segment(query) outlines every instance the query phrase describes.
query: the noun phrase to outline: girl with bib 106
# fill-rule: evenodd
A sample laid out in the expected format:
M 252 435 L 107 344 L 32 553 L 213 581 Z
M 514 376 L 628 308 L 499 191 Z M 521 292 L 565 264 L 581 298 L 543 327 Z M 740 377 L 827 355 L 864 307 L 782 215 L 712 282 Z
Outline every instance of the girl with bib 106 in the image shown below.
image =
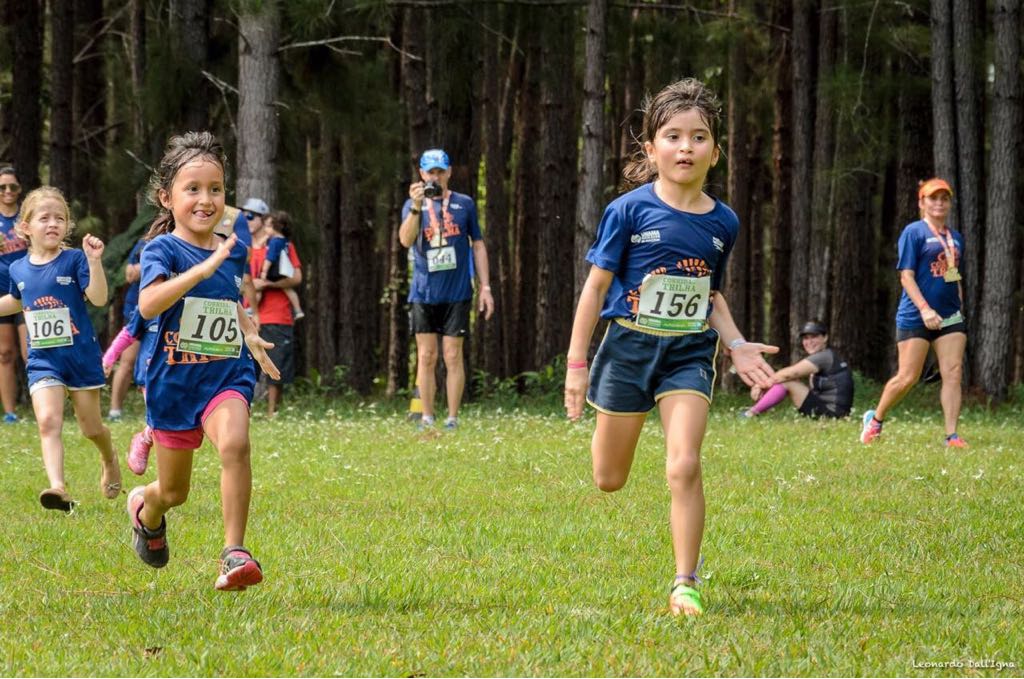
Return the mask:
M 121 474 L 112 445 L 110 432 L 101 420 L 100 392 L 105 383 L 99 345 L 86 308 L 85 299 L 97 307 L 107 304 L 107 283 L 101 260 L 105 244 L 99 239 L 87 234 L 83 239 L 82 250 L 67 248 L 64 243 L 74 228 L 67 202 L 57 188 L 44 186 L 29 193 L 22 206 L 17 233 L 28 242 L 28 255 L 11 264 L 9 293 L 0 299 L 0 316 L 24 311 L 29 338 L 28 375 L 29 389 L 37 422 L 49 485 L 38 497 L 43 507 L 70 512 L 75 503 L 67 489 L 64 476 L 64 448 L 61 435 L 66 394 L 70 395 L 82 434 L 96 446 L 101 456 L 101 492 L 110 500 L 121 493 Z
M 238 591 L 263 580 L 262 568 L 244 544 L 252 488 L 249 428 L 250 407 L 256 375 L 254 357 L 269 375 L 277 372 L 266 354 L 267 343 L 260 339 L 255 327 L 239 303 L 248 250 L 234 233 L 225 238 L 214 233 L 225 211 L 225 156 L 222 146 L 210 132 L 191 132 L 171 138 L 151 180 L 151 199 L 161 209 L 147 236 L 149 242 L 142 252 L 139 309 L 142 318 L 157 320 L 157 337 L 150 351 L 146 377 L 146 409 L 156 455 L 157 481 L 130 491 L 128 504 L 133 544 L 140 559 L 158 569 L 169 562 L 166 512 L 184 503 L 189 493 L 193 456 L 205 436 L 209 437 L 221 460 L 221 495 L 225 538 L 215 588 Z
M 639 186 L 608 204 L 587 259 L 592 265 L 578 303 L 568 355 L 564 406 L 570 419 L 581 417 L 585 397 L 598 412 L 591 448 L 594 481 L 603 491 L 616 491 L 625 485 L 647 413 L 657 405 L 666 439 L 666 473 L 671 494 L 670 521 L 676 574 L 670 590 L 669 609 L 673 615 L 700 615 L 704 611 L 697 574 L 705 512 L 700 456 L 716 374 L 715 365 L 720 339 L 725 345 L 740 376 L 750 386 L 770 387 L 772 370 L 761 356 L 779 349 L 743 339 L 720 292 L 726 261 L 738 234 L 739 223 L 731 208 L 703 191 L 706 175 L 719 159 L 720 104 L 714 93 L 696 79 L 684 79 L 668 86 L 645 103 L 640 152 L 623 173 L 628 181 Z M 587 350 L 599 316 L 611 321 L 588 374 Z

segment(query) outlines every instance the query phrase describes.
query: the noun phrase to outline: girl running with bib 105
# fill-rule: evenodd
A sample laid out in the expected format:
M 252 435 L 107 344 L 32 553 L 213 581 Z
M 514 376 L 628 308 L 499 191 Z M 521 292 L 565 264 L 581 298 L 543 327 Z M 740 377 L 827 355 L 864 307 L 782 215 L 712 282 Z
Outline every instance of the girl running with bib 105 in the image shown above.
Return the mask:
M 887 412 L 901 401 L 919 379 L 930 347 L 934 349 L 939 365 L 942 382 L 940 398 L 945 420 L 945 447 L 968 447 L 957 431 L 962 396 L 961 389 L 962 365 L 967 339 L 965 322 L 962 313 L 962 295 L 960 265 L 964 248 L 963 235 L 947 226 L 947 221 L 952 199 L 952 189 L 944 179 L 934 178 L 920 184 L 918 196 L 921 219 L 906 226 L 899 239 L 897 264 L 903 289 L 896 316 L 898 363 L 897 374 L 887 382 L 876 408 L 865 412 L 862 423 L 861 442 L 867 444 L 880 437 Z
M 108 429 L 102 422 L 99 392 L 106 382 L 101 366 L 100 349 L 85 304 L 85 299 L 97 307 L 107 303 L 107 284 L 101 261 L 104 245 L 100 239 L 87 234 L 83 239 L 83 250 L 65 248 L 64 243 L 73 228 L 68 205 L 60 191 L 52 187 L 42 187 L 31 192 L 23 202 L 18 232 L 28 243 L 28 255 L 11 264 L 9 294 L 0 299 L 0 315 L 9 315 L 24 310 L 30 343 L 27 367 L 29 388 L 40 435 L 43 459 L 50 486 L 39 495 L 40 504 L 47 509 L 71 510 L 75 503 L 67 491 L 64 476 L 64 449 L 61 437 L 65 396 L 69 391 L 81 432 L 99 449 L 102 465 L 101 490 L 108 499 L 115 499 L 121 492 L 121 476 Z
M 225 210 L 225 159 L 222 145 L 208 132 L 191 132 L 171 138 L 151 181 L 152 198 L 160 209 L 142 256 L 139 311 L 143 319 L 157 319 L 159 331 L 149 359 L 146 378 L 147 421 L 152 430 L 158 470 L 158 480 L 130 491 L 128 505 L 134 547 L 141 560 L 158 569 L 169 561 L 165 514 L 170 508 L 183 504 L 188 496 L 194 452 L 206 434 L 222 459 L 221 488 L 225 541 L 216 589 L 238 590 L 262 581 L 262 568 L 243 545 L 251 495 L 249 411 L 256 376 L 253 358 L 270 374 L 278 372 L 265 353 L 270 345 L 259 338 L 255 327 L 238 302 L 248 251 L 233 233 L 226 238 L 213 233 Z
M 606 492 L 625 486 L 646 415 L 657 404 L 666 438 L 666 473 L 671 493 L 670 518 L 676 574 L 668 599 L 671 614 L 700 615 L 703 611 L 697 574 L 705 511 L 700 465 L 700 452 L 712 396 L 719 339 L 725 343 L 740 376 L 747 384 L 770 388 L 772 370 L 760 354 L 777 352 L 778 348 L 745 341 L 734 322 L 720 290 L 727 258 L 738 234 L 738 219 L 729 207 L 703 192 L 705 177 L 720 156 L 717 142 L 722 108 L 715 94 L 699 81 L 689 78 L 673 83 L 645 102 L 641 149 L 623 172 L 628 182 L 642 185 L 608 204 L 598 229 L 597 240 L 586 257 L 592 266 L 578 302 L 568 357 L 564 403 L 572 420 L 582 415 L 584 396 L 598 412 L 591 448 L 595 484 Z M 587 351 L 599 316 L 612 321 L 587 374 Z

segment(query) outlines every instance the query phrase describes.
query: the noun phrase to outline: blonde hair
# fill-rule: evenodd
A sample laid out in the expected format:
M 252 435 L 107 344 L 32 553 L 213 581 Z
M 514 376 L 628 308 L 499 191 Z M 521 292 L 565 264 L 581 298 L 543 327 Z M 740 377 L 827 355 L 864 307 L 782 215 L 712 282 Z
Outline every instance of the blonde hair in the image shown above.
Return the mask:
M 722 112 L 722 105 L 716 94 L 702 82 L 694 78 L 684 78 L 665 87 L 654 96 L 646 96 L 641 107 L 643 119 L 640 137 L 636 139 L 638 147 L 623 170 L 623 177 L 628 186 L 638 186 L 652 181 L 658 177 L 657 167 L 648 157 L 644 148 L 644 142 L 654 142 L 658 131 L 678 114 L 691 109 L 696 109 L 707 126 L 716 145 L 719 138 Z
M 62 192 L 56 187 L 44 185 L 28 193 L 21 205 L 19 221 L 16 227 L 17 234 L 28 243 L 30 248 L 32 244 L 28 233 L 22 226 L 28 223 L 43 201 L 50 199 L 58 201 L 64 210 L 67 228 L 64 238 L 64 244 L 66 245 L 75 228 L 75 224 L 72 218 L 69 205 Z

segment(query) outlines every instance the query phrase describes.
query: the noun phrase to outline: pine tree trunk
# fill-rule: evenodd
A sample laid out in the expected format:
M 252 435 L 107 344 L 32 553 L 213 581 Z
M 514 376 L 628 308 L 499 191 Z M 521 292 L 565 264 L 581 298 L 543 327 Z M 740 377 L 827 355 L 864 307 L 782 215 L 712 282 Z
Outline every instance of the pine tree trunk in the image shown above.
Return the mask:
M 772 156 L 774 175 L 772 198 L 773 212 L 771 226 L 772 267 L 771 274 L 771 306 L 769 335 L 772 344 L 779 346 L 781 356 L 790 356 L 790 305 L 791 233 L 787 206 L 792 190 L 791 128 L 792 112 L 791 49 L 788 31 L 772 30 L 772 52 L 775 56 L 775 88 Z M 777 0 L 773 12 L 773 23 L 787 28 L 791 23 L 791 9 L 788 0 Z
M 5 0 L 11 21 L 8 34 L 13 44 L 12 105 L 10 111 L 10 159 L 17 170 L 19 180 L 26 189 L 33 189 L 40 184 L 39 169 L 40 163 L 42 124 L 41 96 L 42 84 L 42 60 L 43 38 L 41 7 L 39 0 Z
M 817 3 L 812 0 L 793 0 L 792 61 L 792 162 L 793 172 L 788 214 L 791 227 L 791 260 L 795 265 L 790 268 L 790 337 L 793 349 L 791 360 L 799 358 L 799 327 L 808 319 L 810 311 L 809 294 L 809 264 L 811 260 L 810 239 L 812 207 L 814 119 L 814 38 L 811 23 L 812 14 L 817 8 Z
M 278 121 L 275 105 L 278 90 L 279 62 L 277 51 L 279 42 L 280 20 L 277 0 L 264 0 L 260 3 L 243 3 L 243 10 L 239 17 L 239 107 L 237 119 L 238 136 L 237 157 L 237 195 L 242 200 L 252 197 L 261 198 L 274 207 L 276 200 L 276 173 L 277 169 Z
M 208 68 L 209 20 L 210 13 L 207 0 L 176 0 L 172 4 L 172 19 L 178 40 L 178 51 L 189 66 L 183 75 L 184 80 L 177 85 L 190 94 L 183 98 L 183 124 L 186 129 L 200 131 L 209 128 L 209 107 L 213 99 L 213 92 L 210 84 L 200 71 Z
M 824 11 L 819 14 L 818 49 L 813 153 L 812 202 L 811 221 L 809 239 L 808 316 L 823 321 L 829 317 L 829 284 L 831 273 L 831 259 L 836 179 L 834 169 L 836 141 L 836 105 L 830 93 L 830 84 L 835 75 L 838 24 L 837 11 Z
M 338 341 L 340 363 L 347 365 L 349 385 L 363 395 L 369 392 L 375 372 L 372 343 L 375 336 L 371 321 L 379 294 L 374 283 L 377 279 L 373 271 L 372 230 L 368 221 L 362 218 L 358 194 L 349 188 L 357 186 L 351 140 L 342 135 L 340 184 L 342 189 L 339 202 L 340 216 L 339 264 L 338 268 L 339 318 L 345 320 L 339 324 Z
M 314 357 L 313 364 L 323 379 L 329 383 L 333 379 L 335 366 L 339 364 L 338 353 L 338 331 L 343 324 L 340 320 L 338 308 L 340 299 L 350 293 L 339 285 L 339 247 L 340 219 L 338 158 L 340 153 L 337 134 L 326 116 L 321 118 L 319 146 L 317 153 L 318 162 L 316 211 L 318 234 L 317 250 L 311 278 L 307 289 L 312 290 L 314 299 L 314 313 L 308 314 L 316 325 L 317 330 L 313 350 Z
M 560 7 L 546 10 L 547 18 L 542 48 L 541 104 L 543 111 L 541 126 L 542 153 L 540 166 L 539 219 L 536 235 L 539 242 L 537 290 L 535 306 L 537 326 L 533 357 L 534 364 L 538 367 L 548 365 L 557 354 L 568 348 L 573 312 L 574 289 L 567 279 L 565 252 L 559 245 L 574 243 L 578 140 L 575 111 L 574 86 L 574 41 L 563 39 L 575 31 L 575 12 L 572 8 Z
M 931 47 L 932 107 L 934 138 L 933 146 L 935 175 L 949 181 L 956 191 L 959 186 L 959 178 L 957 170 L 957 135 L 954 87 L 952 0 L 931 0 Z
M 96 34 L 103 21 L 103 0 L 76 0 L 74 10 L 76 51 L 78 55 L 75 65 L 75 85 L 72 98 L 74 125 L 76 132 L 75 145 L 72 156 L 72 194 L 90 214 L 101 214 L 105 207 L 100 200 L 100 178 L 107 147 L 105 131 L 107 123 L 106 109 L 107 85 L 105 74 L 103 38 L 97 38 Z
M 543 68 L 538 38 L 542 30 L 534 11 L 521 10 L 525 11 L 524 24 L 524 47 L 526 61 L 522 87 L 519 92 L 515 138 L 517 145 L 516 155 L 514 249 L 515 292 L 512 311 L 517 324 L 514 336 L 515 364 L 512 373 L 518 373 L 534 368 L 534 346 L 537 329 L 535 313 L 538 294 L 539 242 L 538 234 L 540 229 L 537 201 L 540 191 L 540 150 L 538 141 L 541 137 L 541 107 L 537 105 L 541 98 L 540 78 Z
M 129 67 L 132 87 L 131 116 L 131 129 L 134 149 L 137 154 L 144 153 L 150 142 L 143 109 L 144 80 L 146 69 L 146 0 L 130 0 Z M 136 203 L 137 212 L 143 208 L 145 197 L 138 191 Z
M 956 109 L 957 167 L 958 183 L 954 185 L 955 198 L 953 206 L 957 216 L 955 227 L 961 231 L 965 239 L 964 272 L 963 288 L 969 336 L 977 333 L 980 316 L 976 311 L 981 293 L 980 285 L 985 253 L 983 204 L 984 192 L 982 187 L 983 167 L 981 159 L 984 130 L 984 122 L 979 112 L 979 90 L 976 54 L 980 53 L 977 20 L 973 6 L 975 0 L 953 0 L 953 48 Z
M 1015 301 L 1019 305 L 1020 289 L 1013 288 L 1017 277 L 1018 260 L 1015 255 L 1018 248 L 1018 174 L 1020 166 L 1021 123 L 1020 30 L 1020 0 L 996 0 L 993 15 L 995 56 L 995 73 L 992 102 L 992 144 L 989 175 L 984 290 L 980 309 L 970 311 L 980 317 L 980 348 L 976 351 L 979 381 L 989 396 L 998 401 L 1004 399 L 1007 392 L 1012 309 Z
M 575 255 L 575 286 L 573 300 L 578 299 L 590 267 L 584 258 L 595 239 L 596 229 L 602 214 L 604 200 L 605 134 L 604 116 L 606 95 L 605 88 L 605 72 L 607 23 L 607 0 L 589 0 L 587 7 L 581 136 L 583 141 L 583 154 L 579 175 L 580 180 L 576 206 Z
M 72 154 L 74 129 L 72 104 L 74 88 L 74 0 L 51 0 L 51 99 L 52 105 L 50 119 L 50 184 L 60 189 L 67 196 L 72 196 Z

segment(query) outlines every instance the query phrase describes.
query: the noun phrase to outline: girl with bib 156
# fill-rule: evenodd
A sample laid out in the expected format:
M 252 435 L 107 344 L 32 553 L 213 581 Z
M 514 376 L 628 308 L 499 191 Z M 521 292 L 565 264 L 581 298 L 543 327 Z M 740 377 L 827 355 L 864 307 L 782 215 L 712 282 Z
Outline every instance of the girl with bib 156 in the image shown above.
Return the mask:
M 671 494 L 670 521 L 676 574 L 670 589 L 669 610 L 674 615 L 700 615 L 704 610 L 697 576 L 705 513 L 700 456 L 716 374 L 715 368 L 720 339 L 724 343 L 741 378 L 749 385 L 770 388 L 772 371 L 761 354 L 778 352 L 778 348 L 744 340 L 720 291 L 728 256 L 738 234 L 738 219 L 730 208 L 702 190 L 709 170 L 719 161 L 721 106 L 714 92 L 693 78 L 671 84 L 645 103 L 640 152 L 623 173 L 628 181 L 639 186 L 608 204 L 587 259 L 592 265 L 578 303 L 568 355 L 564 404 L 570 419 L 582 415 L 584 397 L 598 411 L 591 449 L 594 481 L 601 490 L 614 491 L 625 485 L 647 413 L 657 405 L 666 439 L 666 474 Z M 587 351 L 599 316 L 611 321 L 588 374 Z

